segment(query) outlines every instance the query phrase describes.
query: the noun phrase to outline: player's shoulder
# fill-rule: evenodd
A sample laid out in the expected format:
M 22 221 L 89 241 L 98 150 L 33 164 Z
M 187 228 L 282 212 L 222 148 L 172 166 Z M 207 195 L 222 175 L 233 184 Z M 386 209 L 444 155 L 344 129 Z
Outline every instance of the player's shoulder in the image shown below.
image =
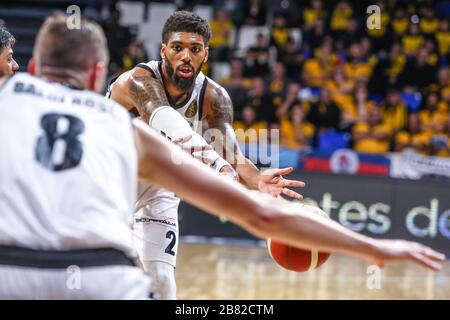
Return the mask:
M 207 102 L 213 102 L 219 99 L 222 101 L 227 101 L 231 103 L 231 99 L 228 93 L 225 88 L 207 76 L 206 79 L 208 81 L 205 94 L 205 98 Z

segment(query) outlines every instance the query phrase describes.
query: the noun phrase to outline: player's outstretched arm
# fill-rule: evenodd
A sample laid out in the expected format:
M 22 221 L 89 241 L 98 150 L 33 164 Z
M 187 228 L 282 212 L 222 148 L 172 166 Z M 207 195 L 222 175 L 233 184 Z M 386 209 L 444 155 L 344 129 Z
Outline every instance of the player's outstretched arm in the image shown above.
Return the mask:
M 302 248 L 316 248 L 321 251 L 334 252 L 339 252 L 368 260 L 381 265 L 387 263 L 405 261 L 412 261 L 434 270 L 438 270 L 442 267 L 439 262 L 446 258 L 443 255 L 425 246 L 412 242 L 397 240 L 377 240 L 358 234 L 319 214 L 323 213 L 320 209 L 290 202 L 247 190 L 236 182 L 222 178 L 217 174 L 173 145 L 169 144 L 157 133 L 148 128 L 144 123 L 135 120 L 134 122 L 139 164 L 139 176 L 143 179 L 172 191 L 187 201 L 208 212 L 225 217 L 257 236 L 263 238 L 269 238 Z
M 233 118 L 233 109 L 232 102 L 228 94 L 224 88 L 212 82 L 209 86 L 205 98 L 205 108 L 206 118 L 210 128 L 217 128 L 223 133 L 223 139 L 217 139 L 215 146 L 216 150 L 223 150 L 225 159 L 232 164 L 244 184 L 251 188 L 260 190 L 271 195 L 276 196 L 283 194 L 296 199 L 302 199 L 301 195 L 289 188 L 301 187 L 305 186 L 304 182 L 286 179 L 282 176 L 291 173 L 293 168 L 271 169 L 261 172 L 250 160 L 245 158 L 241 151 L 232 126 Z

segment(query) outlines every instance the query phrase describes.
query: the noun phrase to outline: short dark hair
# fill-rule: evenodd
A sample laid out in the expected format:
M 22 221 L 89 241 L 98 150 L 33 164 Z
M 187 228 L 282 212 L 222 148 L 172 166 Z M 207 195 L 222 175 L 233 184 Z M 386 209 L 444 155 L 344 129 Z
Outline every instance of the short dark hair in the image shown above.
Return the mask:
M 196 14 L 192 12 L 186 11 L 177 11 L 168 18 L 163 28 L 162 35 L 162 42 L 166 44 L 167 43 L 171 33 L 178 32 L 184 32 L 195 33 L 203 36 L 206 47 L 207 46 L 211 37 L 211 30 L 209 25 L 207 21 Z
M 5 48 L 14 46 L 16 40 L 15 40 L 14 36 L 3 27 L 1 27 L 0 30 L 0 52 L 2 52 Z
M 103 62 L 108 63 L 109 55 L 107 48 L 106 38 L 102 29 L 97 23 L 85 19 L 81 19 L 81 23 L 79 28 L 69 29 L 67 25 L 68 16 L 60 11 L 50 16 L 46 19 L 37 36 L 34 48 L 34 55 L 41 65 L 78 71 L 85 71 L 96 62 Z

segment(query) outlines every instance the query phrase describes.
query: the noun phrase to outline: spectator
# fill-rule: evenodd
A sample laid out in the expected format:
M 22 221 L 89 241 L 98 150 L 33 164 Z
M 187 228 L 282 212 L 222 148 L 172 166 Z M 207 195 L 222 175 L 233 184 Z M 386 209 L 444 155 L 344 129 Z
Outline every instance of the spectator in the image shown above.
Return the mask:
M 232 33 L 234 32 L 234 26 L 229 16 L 229 12 L 224 8 L 220 8 L 216 13 L 214 19 L 210 21 L 210 25 L 213 36 L 210 41 L 209 45 L 210 51 L 210 56 L 212 61 L 229 61 L 230 55 L 230 50 L 232 45 L 231 40 Z
M 286 77 L 291 81 L 299 82 L 300 78 L 301 71 L 303 64 L 304 60 L 304 56 L 301 50 L 298 46 L 295 40 L 291 36 L 283 49 L 280 53 L 279 57 L 279 61 L 285 66 L 286 73 Z
M 420 34 L 420 30 L 418 25 L 414 24 L 410 24 L 409 29 L 408 27 L 408 32 L 402 39 L 402 44 L 404 53 L 408 56 L 414 56 L 421 46 L 423 45 L 424 41 L 424 37 Z
M 353 10 L 347 1 L 340 1 L 335 7 L 332 13 L 330 25 L 333 32 L 334 32 L 335 36 L 339 36 L 348 29 L 349 22 L 353 15 Z
M 108 48 L 110 53 L 110 63 L 113 74 L 116 72 L 122 63 L 121 59 L 124 53 L 130 42 L 131 37 L 131 33 L 129 28 L 122 26 L 120 22 L 121 13 L 117 8 L 113 8 L 111 12 L 111 16 L 109 20 L 105 21 L 104 26 L 103 26 L 107 40 L 108 44 Z
M 280 124 L 280 144 L 285 147 L 294 149 L 305 150 L 311 143 L 312 139 L 314 135 L 314 127 L 312 124 L 305 121 L 305 112 L 298 100 L 287 113 L 281 113 Z
M 287 80 L 285 76 L 285 66 L 281 63 L 275 63 L 272 67 L 271 71 L 271 75 L 268 82 L 266 87 L 271 98 L 271 106 L 275 109 L 272 111 L 276 112 L 276 109 L 280 107 L 282 103 L 285 98 L 288 85 Z
M 318 102 L 312 104 L 308 113 L 306 120 L 311 123 L 316 127 L 319 132 L 315 132 L 318 133 L 326 129 L 338 129 L 341 121 L 341 110 L 332 100 L 330 91 L 327 89 L 322 89 L 321 91 L 320 98 Z
M 419 118 L 422 125 L 422 130 L 425 132 L 430 134 L 442 132 L 448 117 L 448 110 L 443 106 L 439 109 L 439 97 L 437 93 L 433 92 L 426 97 L 424 105 L 422 109 L 419 113 Z
M 362 54 L 361 45 L 358 43 L 353 43 L 350 47 L 348 51 L 348 59 L 344 66 L 344 72 L 347 77 L 359 83 L 367 83 L 372 71 L 372 67 L 369 65 L 367 57 L 364 57 Z
M 244 107 L 247 101 L 247 91 L 251 88 L 252 84 L 252 80 L 249 78 L 243 78 L 243 62 L 239 59 L 236 58 L 231 61 L 230 68 L 230 76 L 222 81 L 221 85 L 226 89 L 230 96 L 233 103 L 233 108 L 235 113 L 235 117 L 237 120 L 241 120 L 241 114 Z
M 357 119 L 356 107 L 353 98 L 353 94 L 356 82 L 346 76 L 341 67 L 339 68 L 335 68 L 332 78 L 325 83 L 324 87 L 329 91 L 331 95 L 333 100 L 341 110 L 342 113 L 341 126 L 342 129 L 351 127 Z
M 323 5 L 321 0 L 312 0 L 310 6 L 303 10 L 303 26 L 306 32 L 310 31 L 311 29 L 315 27 L 317 21 L 321 20 L 323 22 L 326 18 L 327 20 L 327 11 L 323 9 Z
M 257 121 L 256 111 L 253 107 L 247 106 L 243 109 L 241 120 L 235 121 L 233 126 L 237 137 L 238 141 L 242 143 L 258 143 L 258 138 L 260 130 L 267 128 L 267 124 L 263 121 Z
M 406 127 L 407 123 L 407 109 L 401 98 L 399 91 L 395 89 L 390 89 L 387 94 L 386 100 L 381 106 L 383 122 L 388 125 L 391 131 L 395 133 L 396 132 L 402 130 Z
M 403 8 L 399 8 L 395 10 L 394 14 L 394 18 L 392 19 L 391 26 L 394 34 L 395 40 L 397 40 L 405 35 L 408 29 L 409 24 L 409 20 L 404 9 Z
M 432 7 L 425 7 L 421 10 L 422 12 L 422 17 L 419 24 L 421 32 L 428 37 L 432 37 L 432 35 L 436 32 L 439 27 L 439 21 L 435 16 L 435 15 L 434 11 Z
M 446 20 L 442 20 L 439 25 L 439 30 L 436 32 L 435 37 L 436 41 L 438 45 L 438 50 L 439 54 L 441 57 L 448 56 L 450 52 L 450 39 L 449 22 Z M 447 66 L 450 62 L 447 59 Z
M 271 98 L 266 89 L 263 79 L 259 77 L 253 79 L 252 88 L 248 91 L 246 106 L 250 106 L 255 111 L 256 115 L 256 121 L 264 121 L 268 124 L 276 122 L 275 109 L 271 104 Z
M 264 77 L 268 74 L 269 70 L 270 51 L 264 35 L 262 33 L 258 33 L 256 39 L 256 45 L 249 48 L 245 55 L 245 68 L 244 75 L 250 77 Z
M 244 11 L 244 25 L 251 25 L 258 26 L 265 25 L 266 21 L 267 9 L 265 5 L 262 1 L 263 0 L 246 0 L 244 6 L 243 13 Z
M 379 154 L 386 153 L 389 149 L 389 142 L 392 132 L 388 124 L 382 121 L 382 114 L 381 110 L 377 105 L 368 110 L 367 117 L 367 121 L 361 121 L 357 123 L 353 129 L 354 148 L 357 152 L 373 154 Z
M 147 55 L 144 47 L 142 42 L 140 41 L 135 40 L 128 46 L 127 50 L 122 57 L 122 62 L 121 69 L 120 73 L 131 69 L 137 65 L 139 63 L 143 63 L 148 61 L 148 55 Z
M 385 50 L 387 49 L 387 43 L 386 38 L 388 30 L 390 20 L 390 16 L 388 12 L 389 11 L 385 9 L 385 5 L 384 1 L 379 1 L 375 3 L 380 9 L 381 14 L 380 19 L 380 28 L 373 28 L 367 29 L 367 34 L 371 39 L 373 46 L 376 51 Z
M 429 154 L 430 148 L 430 135 L 422 131 L 422 125 L 419 117 L 417 113 L 411 113 L 408 117 L 408 123 L 407 128 L 397 133 L 395 137 L 394 146 L 394 150 L 397 152 L 403 152 L 407 150 L 410 150 L 420 154 L 426 155 Z
M 448 112 L 447 114 L 447 118 L 441 132 L 435 133 L 431 138 L 431 154 L 435 156 L 446 157 L 450 157 L 450 115 Z
M 326 24 L 325 26 L 325 21 L 321 19 L 317 19 L 319 20 L 315 21 L 310 30 L 305 30 L 305 31 L 303 35 L 304 46 L 309 48 L 310 50 L 314 50 L 318 48 L 319 46 L 323 44 L 324 40 L 327 35 Z
M 270 45 L 274 45 L 277 50 L 278 56 L 282 50 L 286 45 L 288 41 L 289 37 L 289 30 L 287 27 L 287 23 L 286 18 L 280 15 L 278 15 L 274 17 L 272 27 L 270 31 Z
M 406 66 L 401 76 L 401 83 L 406 86 L 411 86 L 418 90 L 422 90 L 422 91 L 431 85 L 436 83 L 436 75 L 437 71 L 435 66 L 430 65 L 428 61 L 430 55 L 427 48 L 422 48 L 418 50 L 418 51 L 416 56 L 409 65 Z
M 310 59 L 306 60 L 303 70 L 302 75 L 303 80 L 307 86 L 314 87 L 322 87 L 325 80 L 331 76 L 333 69 L 338 59 L 332 54 L 332 47 L 330 43 L 324 41 L 324 44 L 316 51 L 315 58 Z

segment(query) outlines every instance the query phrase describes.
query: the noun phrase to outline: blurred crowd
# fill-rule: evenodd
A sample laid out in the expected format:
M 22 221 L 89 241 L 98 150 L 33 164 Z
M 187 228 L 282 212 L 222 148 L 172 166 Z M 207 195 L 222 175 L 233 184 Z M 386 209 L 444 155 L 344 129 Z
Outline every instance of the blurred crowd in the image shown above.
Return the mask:
M 281 145 L 290 149 L 331 151 L 345 146 L 361 153 L 382 154 L 392 151 L 412 150 L 423 155 L 450 156 L 450 28 L 450 1 L 404 1 L 398 0 L 370 1 L 324 1 L 216 0 L 210 2 L 214 8 L 214 17 L 210 22 L 213 34 L 210 46 L 210 62 L 204 66 L 204 72 L 215 78 L 213 64 L 229 63 L 231 73 L 220 82 L 226 88 L 234 103 L 236 129 L 279 129 Z M 120 11 L 113 9 L 104 24 L 106 35 L 115 40 L 110 42 L 114 72 L 121 72 L 148 58 L 140 41 L 131 41 L 127 29 L 119 25 Z M 262 26 L 268 31 L 256 33 L 254 41 L 243 50 L 236 47 L 241 31 L 250 26 Z M 376 21 L 366 10 L 371 3 L 379 7 L 381 14 Z M 240 132 L 238 138 L 243 142 L 258 142 L 257 136 Z M 191 9 L 199 1 L 176 1 L 180 8 Z M 372 22 L 380 22 L 380 28 L 368 29 Z M 300 31 L 301 38 L 295 37 L 295 31 Z

